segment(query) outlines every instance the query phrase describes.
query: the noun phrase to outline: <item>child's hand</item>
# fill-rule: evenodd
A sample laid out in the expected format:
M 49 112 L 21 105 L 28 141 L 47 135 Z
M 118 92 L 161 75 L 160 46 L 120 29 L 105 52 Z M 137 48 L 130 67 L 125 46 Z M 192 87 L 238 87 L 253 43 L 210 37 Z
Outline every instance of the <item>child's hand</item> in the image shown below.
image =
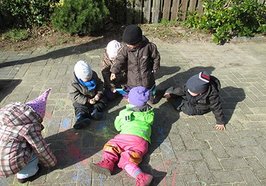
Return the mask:
M 115 79 L 116 77 L 117 76 L 113 73 L 111 73 L 110 79 L 111 81 Z
M 95 105 L 96 101 L 93 97 L 93 99 L 91 99 L 90 98 L 89 103 L 93 105 L 94 103 Z
M 163 96 L 167 99 L 168 99 L 172 96 L 168 93 L 165 93 Z
M 225 130 L 225 125 L 223 124 L 216 124 L 215 127 L 216 130 L 223 130 L 221 131 Z
M 99 101 L 101 97 L 100 93 L 99 95 L 98 93 L 94 98 L 95 101 Z

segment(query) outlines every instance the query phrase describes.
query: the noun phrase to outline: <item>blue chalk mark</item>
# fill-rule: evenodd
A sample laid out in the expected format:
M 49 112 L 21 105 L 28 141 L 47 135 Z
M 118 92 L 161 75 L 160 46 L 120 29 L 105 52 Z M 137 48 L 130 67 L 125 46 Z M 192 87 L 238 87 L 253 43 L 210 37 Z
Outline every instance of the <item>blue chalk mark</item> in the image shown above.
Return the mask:
M 62 128 L 67 129 L 71 127 L 71 119 L 67 118 L 64 118 L 62 122 Z

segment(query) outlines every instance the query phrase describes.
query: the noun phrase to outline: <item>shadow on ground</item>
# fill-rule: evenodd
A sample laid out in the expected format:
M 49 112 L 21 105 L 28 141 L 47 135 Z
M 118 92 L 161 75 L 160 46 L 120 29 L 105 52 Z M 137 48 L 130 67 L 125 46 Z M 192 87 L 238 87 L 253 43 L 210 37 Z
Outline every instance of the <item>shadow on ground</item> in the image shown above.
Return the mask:
M 245 99 L 246 96 L 244 91 L 242 88 L 238 88 L 230 86 L 222 88 L 220 92 L 220 96 L 222 101 L 222 105 L 225 116 L 226 122 L 227 123 L 229 122 L 233 114 L 237 104 Z
M 0 63 L 0 68 L 21 64 L 25 64 L 30 63 L 37 62 L 42 60 L 55 59 L 59 58 L 76 54 L 80 54 L 93 50 L 106 47 L 107 43 L 113 39 L 120 40 L 121 36 L 122 29 L 120 28 L 113 28 L 116 30 L 113 32 L 109 32 L 104 35 L 86 43 L 78 45 L 76 45 L 52 51 L 42 55 L 25 59 L 10 61 Z
M 20 84 L 22 80 L 18 79 L 6 79 L 4 80 L 0 80 L 0 102 L 9 94 L 13 91 L 13 89 Z

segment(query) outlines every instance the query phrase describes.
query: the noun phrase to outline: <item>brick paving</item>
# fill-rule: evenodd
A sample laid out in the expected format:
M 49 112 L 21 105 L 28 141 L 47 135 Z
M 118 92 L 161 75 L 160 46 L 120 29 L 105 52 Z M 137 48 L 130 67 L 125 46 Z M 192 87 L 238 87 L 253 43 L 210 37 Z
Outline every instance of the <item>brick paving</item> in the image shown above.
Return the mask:
M 163 89 L 171 85 L 184 83 L 189 76 L 203 69 L 207 69 L 220 79 L 222 84 L 221 96 L 223 101 L 223 107 L 228 121 L 227 130 L 224 132 L 216 131 L 213 127 L 216 122 L 212 113 L 201 116 L 187 116 L 182 113 L 178 114 L 162 99 L 155 106 L 156 118 L 153 128 L 152 144 L 141 165 L 142 169 L 155 177 L 152 185 L 172 186 L 223 185 L 266 185 L 266 55 L 266 42 L 255 40 L 236 42 L 219 46 L 211 43 L 197 42 L 169 44 L 158 40 L 153 40 L 157 45 L 161 55 L 161 69 L 157 75 L 157 84 L 159 89 Z M 88 163 L 100 160 L 102 145 L 116 134 L 113 123 L 115 117 L 125 104 L 125 100 L 118 100 L 110 104 L 102 121 L 92 122 L 88 128 L 80 131 L 73 130 L 74 114 L 71 102 L 68 96 L 68 84 L 73 72 L 73 67 L 77 60 L 87 60 L 95 70 L 99 73 L 103 49 L 108 40 L 101 40 L 76 46 L 63 46 L 52 48 L 37 48 L 27 51 L 18 52 L 10 51 L 0 51 L 0 106 L 16 101 L 24 102 L 37 96 L 45 89 L 51 87 L 53 92 L 49 96 L 46 116 L 43 123 L 45 127 L 44 135 L 58 158 L 58 166 L 50 170 L 42 170 L 42 175 L 35 180 L 23 185 L 78 185 L 111 185 L 122 186 L 134 185 L 134 180 L 128 177 L 124 171 L 117 170 L 115 175 L 108 177 L 91 172 Z M 0 178 L 0 185 L 19 185 L 14 176 L 7 178 Z

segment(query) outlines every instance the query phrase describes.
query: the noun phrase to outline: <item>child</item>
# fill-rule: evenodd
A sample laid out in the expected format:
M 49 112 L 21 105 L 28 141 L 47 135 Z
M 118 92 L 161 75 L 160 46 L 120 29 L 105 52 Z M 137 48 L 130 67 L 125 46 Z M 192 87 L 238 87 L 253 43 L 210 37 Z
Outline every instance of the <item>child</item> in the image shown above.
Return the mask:
M 104 174 L 109 176 L 113 172 L 114 166 L 117 162 L 118 167 L 123 169 L 131 176 L 136 179 L 136 185 L 149 185 L 154 177 L 141 171 L 141 170 L 137 165 L 142 161 L 142 157 L 147 153 L 148 149 L 148 142 L 151 142 L 150 138 L 151 134 L 151 127 L 153 123 L 154 117 L 154 112 L 152 108 L 147 103 L 149 96 L 149 90 L 144 87 L 139 86 L 131 89 L 128 95 L 128 99 L 129 103 L 124 110 L 120 111 L 119 116 L 116 117 L 115 122 L 115 127 L 120 133 L 110 140 L 104 145 L 103 151 L 103 158 L 100 162 L 95 164 L 91 163 L 91 168 L 96 172 Z
M 7 177 L 11 175 L 16 174 L 18 181 L 22 183 L 32 180 L 37 174 L 39 170 L 38 162 L 40 160 L 42 164 L 46 167 L 51 167 L 55 166 L 57 162 L 55 157 L 51 151 L 48 145 L 44 140 L 41 134 L 41 132 L 45 127 L 41 124 L 43 120 L 45 114 L 47 97 L 51 89 L 47 89 L 44 93 L 34 100 L 31 101 L 24 104 L 19 102 L 9 104 L 6 106 L 0 109 L 0 176 L 4 176 Z
M 90 119 L 98 120 L 102 118 L 102 112 L 106 105 L 106 101 L 103 95 L 102 88 L 103 90 L 103 83 L 98 77 L 95 71 L 93 71 L 89 65 L 83 61 L 79 61 L 75 64 L 74 71 L 74 77 L 71 83 L 71 87 L 70 94 L 73 104 L 75 111 L 76 121 L 73 127 L 76 129 L 80 129 L 85 127 L 90 123 Z
M 151 94 L 150 98 L 150 102 L 153 103 L 153 99 L 155 95 L 155 79 L 154 75 L 158 70 L 160 66 L 160 55 L 155 44 L 149 41 L 146 37 L 142 35 L 142 29 L 136 25 L 129 25 L 124 30 L 122 38 L 126 45 L 122 47 L 122 48 L 115 60 L 113 65 L 111 68 L 112 73 L 110 78 L 111 80 L 115 79 L 117 75 L 125 64 L 127 67 L 127 86 L 130 88 L 138 86 L 142 86 L 150 90 Z
M 218 130 L 225 130 L 225 121 L 221 103 L 219 95 L 219 91 L 221 86 L 219 80 L 215 77 L 206 72 L 201 72 L 195 75 L 188 79 L 184 87 L 179 87 L 175 88 L 171 87 L 167 89 L 164 95 L 168 100 L 174 107 L 177 111 L 182 111 L 186 114 L 191 115 L 202 115 L 211 111 L 214 113 L 216 120 L 216 124 L 215 128 Z
M 111 40 L 107 45 L 105 52 L 104 51 L 103 67 L 101 72 L 103 77 L 104 83 L 104 92 L 107 98 L 109 98 L 111 101 L 114 96 L 115 96 L 116 88 L 124 88 L 126 83 L 127 76 L 126 71 L 125 69 L 121 69 L 120 73 L 119 71 L 116 78 L 117 79 L 115 79 L 111 81 L 110 79 L 111 73 L 110 71 L 111 67 L 114 63 L 114 61 L 116 57 L 122 46 L 121 45 L 118 41 L 114 40 Z

